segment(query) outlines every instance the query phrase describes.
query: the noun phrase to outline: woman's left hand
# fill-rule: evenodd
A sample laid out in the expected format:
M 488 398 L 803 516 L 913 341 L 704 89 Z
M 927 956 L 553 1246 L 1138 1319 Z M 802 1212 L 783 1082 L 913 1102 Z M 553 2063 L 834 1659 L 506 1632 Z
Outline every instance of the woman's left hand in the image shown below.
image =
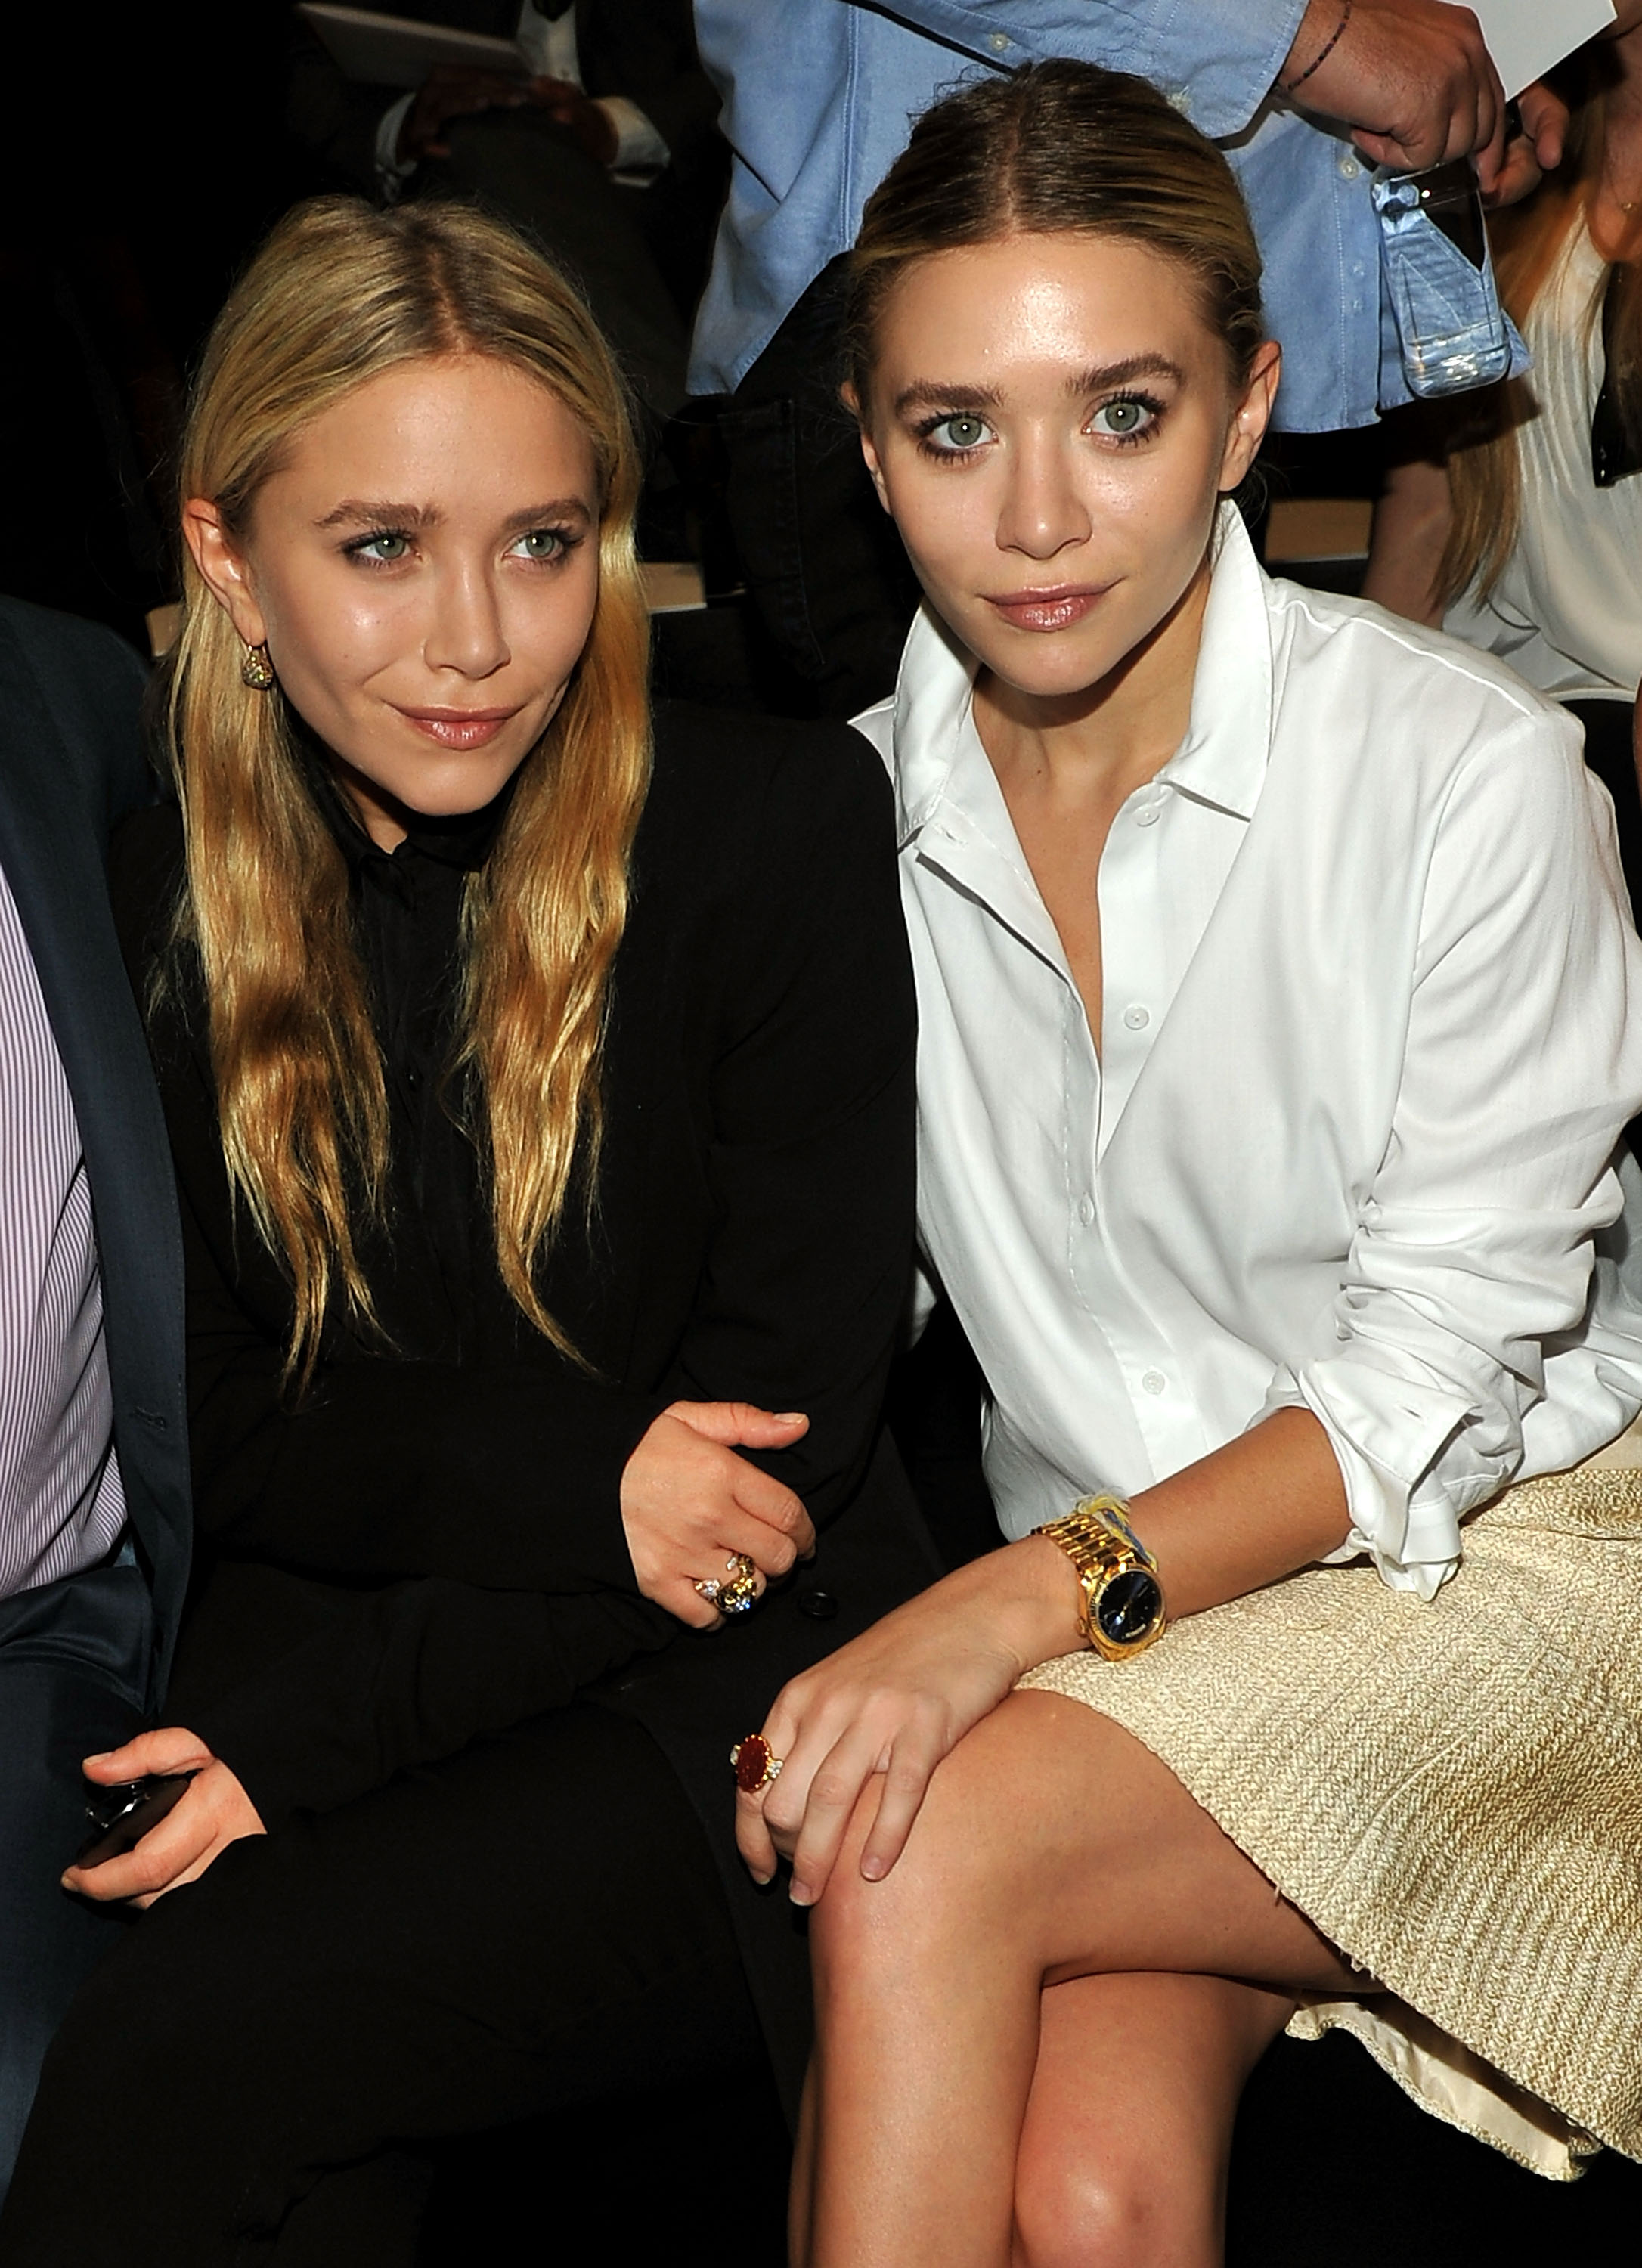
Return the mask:
M 235 1774 L 187 1729 L 169 1727 L 143 1734 L 116 1750 L 85 1758 L 82 1768 L 86 1778 L 99 1786 L 115 1786 L 151 1776 L 190 1772 L 194 1778 L 171 1811 L 128 1852 L 85 1870 L 73 1866 L 61 1877 L 63 1888 L 99 1902 L 127 1901 L 144 1910 L 171 1889 L 198 1878 L 234 1839 L 266 1832 L 259 1814 Z
M 898 1609 L 784 1688 L 762 1729 L 772 1754 L 784 1761 L 779 1779 L 754 1794 L 738 1793 L 737 1843 L 755 1880 L 770 1880 L 779 1855 L 792 1859 L 793 1902 L 811 1905 L 823 1893 L 849 1822 L 869 1779 L 882 1777 L 877 1815 L 862 1852 L 861 1872 L 869 1881 L 885 1877 L 901 1854 L 935 1768 L 970 1728 L 1000 1703 L 1028 1668 L 1078 1646 L 1079 1586 L 1067 1558 L 1052 1543 L 1032 1536 L 967 1565 Z

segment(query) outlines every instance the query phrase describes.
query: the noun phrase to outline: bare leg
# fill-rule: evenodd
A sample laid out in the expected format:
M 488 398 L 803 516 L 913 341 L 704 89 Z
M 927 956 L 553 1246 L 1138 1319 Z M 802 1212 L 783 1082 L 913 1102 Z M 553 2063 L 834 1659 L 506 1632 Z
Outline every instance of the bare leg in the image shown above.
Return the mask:
M 1014 2268 L 1214 2268 L 1223 2256 L 1226 2165 L 1237 2101 L 1252 2066 L 1292 2012 L 1292 1998 L 1224 1978 L 1152 1972 L 1083 1978 L 1049 1987 L 1042 1995 L 1039 2051 L 1016 2163 Z
M 1017 2159 L 1037 2060 L 1042 1987 L 1081 1976 L 1159 1970 L 1239 1978 L 1280 1991 L 1361 1989 L 1344 1962 L 1272 1888 L 1144 1745 L 1093 1711 L 1055 1695 L 1015 1694 L 973 1731 L 939 1769 L 904 1856 L 883 1883 L 865 1883 L 858 1865 L 870 1792 L 811 1924 L 818 2011 L 810 2268 L 1004 2268 L 1012 2255 Z

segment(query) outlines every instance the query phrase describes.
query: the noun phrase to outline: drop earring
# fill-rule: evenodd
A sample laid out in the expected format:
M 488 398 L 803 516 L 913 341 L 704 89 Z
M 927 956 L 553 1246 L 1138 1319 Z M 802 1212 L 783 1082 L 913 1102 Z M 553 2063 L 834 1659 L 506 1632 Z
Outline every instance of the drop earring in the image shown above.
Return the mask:
M 254 645 L 246 644 L 241 670 L 242 681 L 248 688 L 262 693 L 272 688 L 276 681 L 266 644 Z

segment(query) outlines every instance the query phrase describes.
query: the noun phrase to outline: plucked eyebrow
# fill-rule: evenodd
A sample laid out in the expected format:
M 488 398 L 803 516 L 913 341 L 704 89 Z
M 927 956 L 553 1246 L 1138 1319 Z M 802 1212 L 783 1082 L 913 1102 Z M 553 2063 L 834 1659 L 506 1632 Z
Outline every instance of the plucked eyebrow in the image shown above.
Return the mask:
M 443 516 L 437 508 L 382 500 L 347 498 L 314 523 L 320 529 L 352 525 L 364 526 L 421 528 L 438 525 Z
M 1187 375 L 1178 364 L 1161 354 L 1150 353 L 1130 357 L 1115 364 L 1093 366 L 1068 381 L 1067 393 L 1078 397 L 1105 391 L 1149 376 L 1166 378 L 1183 387 Z
M 1183 386 L 1186 374 L 1179 365 L 1163 355 L 1148 353 L 1134 356 L 1109 364 L 1093 366 L 1067 380 L 1067 394 L 1080 398 L 1150 376 L 1167 379 Z M 997 388 L 962 384 L 946 386 L 935 381 L 920 379 L 910 384 L 896 396 L 894 407 L 898 416 L 920 409 L 939 408 L 957 413 L 987 411 L 1001 406 L 1002 397 Z
M 917 380 L 897 394 L 894 407 L 898 416 L 916 409 L 938 407 L 958 412 L 990 409 L 998 406 L 1002 398 L 995 388 L 964 385 L 944 386 L 932 380 Z
M 314 524 L 321 529 L 350 526 L 366 527 L 419 530 L 438 526 L 445 517 L 437 506 L 412 504 L 386 500 L 346 498 Z M 591 525 L 593 515 L 585 500 L 576 496 L 527 506 L 508 515 L 503 523 L 504 532 L 512 533 L 571 519 Z

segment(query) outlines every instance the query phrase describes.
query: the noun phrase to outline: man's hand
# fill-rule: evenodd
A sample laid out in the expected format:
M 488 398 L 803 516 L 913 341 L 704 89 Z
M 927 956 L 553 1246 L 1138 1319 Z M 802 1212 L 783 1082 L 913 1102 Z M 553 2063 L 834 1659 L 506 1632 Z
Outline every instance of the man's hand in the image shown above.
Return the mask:
M 550 117 L 571 135 L 596 162 L 606 166 L 615 163 L 618 149 L 618 129 L 607 110 L 571 83 L 541 77 L 531 83 L 531 100 L 547 110 Z
M 570 134 L 599 164 L 614 163 L 619 144 L 616 125 L 603 107 L 572 84 L 549 77 L 519 78 L 446 64 L 436 65 L 424 82 L 401 129 L 397 153 L 401 164 L 450 155 L 445 129 L 452 120 L 496 108 L 539 107 Z
M 158 1775 L 190 1771 L 195 1776 L 171 1811 L 128 1852 L 89 1869 L 70 1867 L 61 1878 L 64 1888 L 99 1902 L 126 1901 L 144 1909 L 169 1890 L 200 1877 L 232 1841 L 267 1830 L 238 1778 L 190 1732 L 179 1727 L 145 1733 L 116 1750 L 85 1758 L 82 1768 L 87 1779 L 108 1786 Z
M 639 1591 L 682 1621 L 699 1629 L 714 1628 L 722 1617 L 694 1587 L 696 1580 L 724 1578 L 732 1555 L 745 1554 L 764 1579 L 783 1574 L 815 1548 L 815 1532 L 801 1500 L 793 1491 L 734 1452 L 739 1448 L 785 1449 L 801 1439 L 809 1421 L 800 1414 L 776 1415 L 745 1403 L 678 1402 L 653 1422 L 628 1461 L 621 1480 L 619 1504 Z
M 1278 79 L 1285 89 L 1309 71 L 1292 96 L 1298 107 L 1350 127 L 1354 143 L 1371 161 L 1415 172 L 1472 155 L 1484 192 L 1493 193 L 1502 174 L 1506 129 L 1505 93 L 1476 18 L 1469 8 L 1441 0 L 1355 0 L 1349 23 L 1314 71 L 1311 67 L 1339 28 L 1345 0 L 1312 0 Z
M 1487 200 L 1491 205 L 1506 206 L 1518 202 L 1537 188 L 1545 173 L 1554 170 L 1563 158 L 1570 115 L 1567 105 L 1542 82 L 1534 82 L 1524 89 L 1515 102 L 1522 129 L 1507 141 L 1502 169 Z
M 397 155 L 403 165 L 450 155 L 444 130 L 451 120 L 498 107 L 517 108 L 528 102 L 534 82 L 450 64 L 436 64 L 423 85 L 401 128 Z

